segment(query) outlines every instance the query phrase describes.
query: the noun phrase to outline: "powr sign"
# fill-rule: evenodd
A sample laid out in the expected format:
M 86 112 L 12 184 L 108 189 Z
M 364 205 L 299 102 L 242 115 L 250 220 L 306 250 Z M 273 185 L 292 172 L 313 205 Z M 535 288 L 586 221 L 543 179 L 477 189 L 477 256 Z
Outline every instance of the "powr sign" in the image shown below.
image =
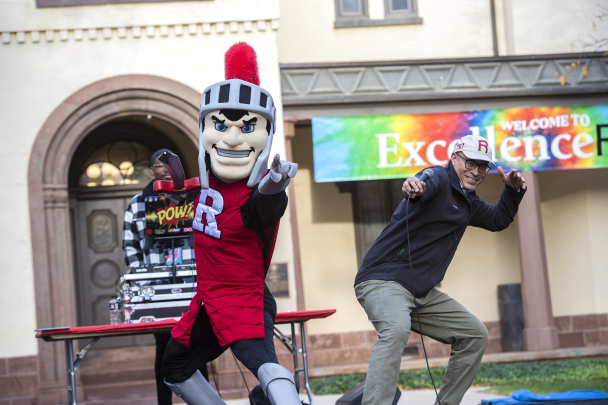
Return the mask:
M 313 119 L 313 144 L 315 180 L 320 182 L 397 178 L 411 176 L 427 166 L 447 164 L 456 143 L 463 136 L 471 134 L 484 136 L 493 150 L 493 159 L 495 163 L 509 169 L 514 168 L 520 171 L 529 170 L 533 171 L 608 167 L 608 105 L 593 106 L 521 108 L 454 113 L 352 117 L 325 117 Z

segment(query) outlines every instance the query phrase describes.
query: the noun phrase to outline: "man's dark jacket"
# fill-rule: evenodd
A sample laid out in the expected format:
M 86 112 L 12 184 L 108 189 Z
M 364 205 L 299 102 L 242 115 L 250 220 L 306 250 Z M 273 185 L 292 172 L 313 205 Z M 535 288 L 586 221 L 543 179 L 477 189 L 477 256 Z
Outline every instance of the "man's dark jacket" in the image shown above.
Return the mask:
M 422 196 L 410 200 L 408 215 L 412 265 L 412 271 L 409 266 L 406 225 L 406 211 L 407 199 L 403 200 L 394 213 L 391 220 L 365 256 L 355 280 L 355 285 L 368 280 L 379 280 L 394 281 L 399 283 L 418 297 L 425 295 L 442 280 L 466 229 L 469 225 L 495 232 L 503 230 L 509 226 L 517 212 L 519 204 L 524 194 L 506 185 L 502 194 L 496 205 L 489 204 L 476 195 L 475 191 L 470 191 L 465 195 L 457 175 L 450 162 L 446 167 L 436 166 L 430 167 L 434 173 L 433 178 L 426 181 L 426 189 Z M 479 253 L 483 254 L 484 247 L 479 245 Z

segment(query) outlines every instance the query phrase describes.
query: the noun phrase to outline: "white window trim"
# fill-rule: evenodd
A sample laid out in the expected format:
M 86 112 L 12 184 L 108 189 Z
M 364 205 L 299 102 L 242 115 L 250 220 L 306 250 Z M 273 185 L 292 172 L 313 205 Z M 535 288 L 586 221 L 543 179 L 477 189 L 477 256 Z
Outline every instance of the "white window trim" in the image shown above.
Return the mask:
M 367 8 L 367 0 L 359 0 L 360 12 L 359 14 L 343 14 L 342 9 L 341 0 L 334 0 L 335 6 L 335 21 L 334 26 L 335 28 L 350 27 L 356 27 L 365 25 L 365 22 L 369 20 Z
M 385 15 L 385 19 L 398 20 L 402 21 L 403 24 L 408 24 L 421 23 L 422 19 L 418 15 L 417 4 L 417 0 L 408 0 L 409 10 L 392 10 L 392 0 L 384 0 Z
M 417 24 L 423 24 L 423 19 L 417 15 L 417 0 L 409 0 L 410 11 L 391 11 L 391 4 L 390 0 L 384 0 L 385 19 L 379 20 L 373 20 L 369 18 L 368 11 L 368 0 L 359 0 L 361 14 L 342 14 L 341 0 L 334 0 L 335 8 L 335 16 L 334 28 L 372 27 L 375 26 L 400 25 Z

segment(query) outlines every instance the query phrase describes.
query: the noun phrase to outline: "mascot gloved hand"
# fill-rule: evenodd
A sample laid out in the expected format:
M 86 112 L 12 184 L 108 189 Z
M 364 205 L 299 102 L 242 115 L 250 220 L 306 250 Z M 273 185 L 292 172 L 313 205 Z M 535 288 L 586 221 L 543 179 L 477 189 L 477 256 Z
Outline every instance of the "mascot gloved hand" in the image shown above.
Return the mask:
M 179 157 L 168 153 L 159 159 L 171 174 L 174 182 L 158 181 L 153 185 L 156 192 L 163 193 L 179 204 L 184 199 L 193 198 L 193 220 L 194 244 L 197 272 L 197 288 L 189 309 L 172 330 L 163 360 L 162 369 L 167 385 L 189 405 L 225 404 L 198 370 L 228 349 L 257 377 L 263 390 L 273 405 L 301 405 L 292 374 L 278 363 L 274 346 L 273 331 L 277 305 L 264 281 L 269 267 L 278 232 L 279 222 L 286 209 L 288 200 L 285 190 L 297 171 L 297 164 L 283 161 L 276 154 L 269 169 L 268 164 L 275 128 L 276 109 L 271 94 L 259 85 L 255 50 L 245 43 L 238 43 L 229 49 L 225 56 L 226 80 L 207 87 L 202 95 L 199 116 L 199 178 L 185 180 Z
M 278 154 L 275 156 L 268 174 L 262 179 L 258 187 L 261 194 L 268 195 L 278 194 L 286 189 L 289 184 L 291 178 L 295 177 L 298 168 L 297 164 L 281 160 Z

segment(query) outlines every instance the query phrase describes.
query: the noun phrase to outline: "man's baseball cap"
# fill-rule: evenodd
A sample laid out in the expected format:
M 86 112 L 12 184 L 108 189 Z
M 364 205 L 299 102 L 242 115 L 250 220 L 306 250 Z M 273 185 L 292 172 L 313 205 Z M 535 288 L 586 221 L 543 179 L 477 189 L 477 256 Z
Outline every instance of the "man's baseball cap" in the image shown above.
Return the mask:
M 472 135 L 468 135 L 461 138 L 454 146 L 454 152 L 462 152 L 467 158 L 475 160 L 480 160 L 492 162 L 492 148 L 486 139 L 480 136 Z

